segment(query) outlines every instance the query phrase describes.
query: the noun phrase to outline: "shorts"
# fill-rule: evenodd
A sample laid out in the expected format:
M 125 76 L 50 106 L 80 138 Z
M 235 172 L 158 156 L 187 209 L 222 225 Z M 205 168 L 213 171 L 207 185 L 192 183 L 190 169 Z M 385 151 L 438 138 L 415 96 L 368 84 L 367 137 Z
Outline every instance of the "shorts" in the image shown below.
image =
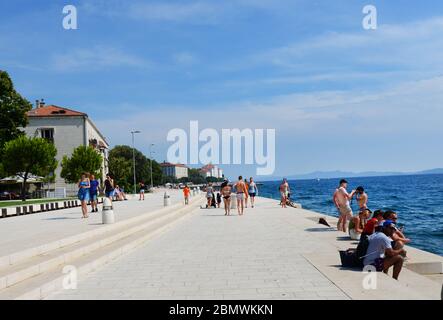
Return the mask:
M 238 193 L 236 194 L 237 200 L 244 200 L 244 193 Z
M 282 198 L 287 198 L 288 197 L 288 193 L 286 192 L 280 192 Z
M 145 190 L 144 189 L 140 189 L 140 193 L 143 194 L 145 193 Z
M 90 200 L 94 202 L 98 200 L 98 195 L 95 191 L 94 193 L 90 193 Z
M 384 258 L 378 258 L 370 265 L 373 265 L 376 269 L 377 272 L 381 272 L 384 271 Z
M 361 236 L 362 235 L 356 232 L 355 233 L 355 229 L 350 229 L 349 232 L 349 234 L 352 240 L 360 240 Z
M 353 214 L 351 207 L 348 205 L 346 206 L 340 206 L 339 211 L 340 212 L 340 216 L 345 216 L 347 218 L 352 218 Z
M 250 194 L 249 192 L 249 196 L 252 198 L 253 198 L 257 195 L 256 194 L 255 192 L 251 192 Z
M 212 194 L 207 194 L 206 197 L 208 199 L 212 199 L 213 198 Z
M 87 189 L 81 188 L 83 189 L 79 189 L 78 194 L 78 199 L 81 201 L 89 201 L 89 190 Z
M 105 193 L 106 197 L 108 197 L 109 198 L 114 196 L 115 194 L 114 190 L 110 191 L 106 191 Z

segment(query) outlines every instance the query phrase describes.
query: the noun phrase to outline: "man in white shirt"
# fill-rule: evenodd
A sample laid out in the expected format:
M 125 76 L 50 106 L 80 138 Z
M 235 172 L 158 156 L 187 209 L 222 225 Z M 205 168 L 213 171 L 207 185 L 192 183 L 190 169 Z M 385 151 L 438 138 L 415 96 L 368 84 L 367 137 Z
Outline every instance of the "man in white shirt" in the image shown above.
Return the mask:
M 344 179 L 340 181 L 340 186 L 335 192 L 333 196 L 333 201 L 339 212 L 339 220 L 337 224 L 337 229 L 346 233 L 347 231 L 347 222 L 352 218 L 353 214 L 352 210 L 350 206 L 350 201 L 353 197 L 356 191 L 357 190 L 353 190 L 350 194 L 346 190 L 349 183 Z
M 375 267 L 377 271 L 382 271 L 387 274 L 390 267 L 393 266 L 393 278 L 397 280 L 401 271 L 406 253 L 404 249 L 393 250 L 392 245 L 392 239 L 390 238 L 396 230 L 395 224 L 390 220 L 385 220 L 382 231 L 375 233 L 368 238 L 369 244 L 366 255 L 363 262 L 364 266 L 371 265 Z

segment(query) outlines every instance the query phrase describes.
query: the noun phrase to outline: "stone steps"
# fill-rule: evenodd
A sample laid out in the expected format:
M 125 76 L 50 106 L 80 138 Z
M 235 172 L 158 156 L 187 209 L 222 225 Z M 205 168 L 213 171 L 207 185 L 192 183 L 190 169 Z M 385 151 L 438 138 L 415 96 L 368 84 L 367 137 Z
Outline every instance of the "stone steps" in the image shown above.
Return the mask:
M 200 205 L 202 197 L 192 197 L 190 206 L 179 204 L 171 206 L 146 214 L 129 219 L 73 237 L 68 238 L 40 247 L 26 250 L 15 254 L 9 259 L 10 263 L 0 267 L 0 299 L 42 299 L 53 291 L 62 288 L 62 282 L 64 278 L 63 269 L 66 265 L 74 265 L 77 269 L 79 275 L 83 275 L 88 272 L 126 252 L 166 229 L 172 224 L 184 217 L 190 212 Z

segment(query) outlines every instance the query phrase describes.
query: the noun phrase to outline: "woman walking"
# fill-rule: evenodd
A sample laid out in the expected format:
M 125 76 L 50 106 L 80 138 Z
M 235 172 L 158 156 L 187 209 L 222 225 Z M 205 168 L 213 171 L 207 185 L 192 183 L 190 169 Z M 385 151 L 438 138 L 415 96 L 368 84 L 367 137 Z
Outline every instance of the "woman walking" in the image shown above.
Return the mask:
M 206 206 L 208 209 L 211 208 L 214 194 L 213 191 L 212 183 L 209 183 L 207 187 L 206 188 L 206 194 L 207 204 Z
M 251 202 L 251 207 L 254 208 L 255 197 L 258 195 L 258 189 L 256 183 L 254 182 L 252 177 L 250 177 L 250 180 L 248 190 L 249 195 Z
M 111 204 L 113 199 L 114 193 L 114 181 L 109 174 L 106 175 L 105 186 L 105 196 L 112 201 L 111 202 Z
M 221 186 L 221 193 L 223 198 L 225 213 L 225 215 L 229 216 L 230 215 L 231 201 L 231 195 L 232 189 L 227 180 L 225 180 Z
M 142 180 L 139 184 L 140 188 L 139 195 L 139 201 L 145 200 L 145 185 L 143 181 Z
M 81 202 L 82 212 L 82 218 L 88 218 L 88 209 L 87 204 L 89 200 L 90 190 L 90 182 L 89 175 L 88 173 L 84 173 L 83 175 L 82 173 L 81 179 L 78 184 L 79 189 L 78 194 L 78 198 Z

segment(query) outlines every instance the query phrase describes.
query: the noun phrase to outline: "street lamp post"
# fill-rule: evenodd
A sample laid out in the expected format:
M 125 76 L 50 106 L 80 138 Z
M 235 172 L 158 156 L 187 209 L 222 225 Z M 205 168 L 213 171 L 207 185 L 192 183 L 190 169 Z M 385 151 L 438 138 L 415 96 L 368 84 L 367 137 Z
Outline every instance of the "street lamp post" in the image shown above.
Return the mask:
M 151 143 L 150 146 L 149 150 L 150 154 L 150 181 L 151 179 L 150 183 L 150 187 L 152 190 L 153 186 L 153 182 L 152 165 L 153 160 L 152 155 L 152 150 L 151 150 L 154 145 L 154 144 Z
M 133 176 L 134 190 L 134 194 L 136 194 L 136 172 L 135 155 L 135 141 L 134 143 L 135 137 L 134 139 L 135 134 L 140 133 L 142 133 L 141 132 L 137 130 L 135 131 L 131 131 L 132 136 L 132 140 L 133 158 Z

